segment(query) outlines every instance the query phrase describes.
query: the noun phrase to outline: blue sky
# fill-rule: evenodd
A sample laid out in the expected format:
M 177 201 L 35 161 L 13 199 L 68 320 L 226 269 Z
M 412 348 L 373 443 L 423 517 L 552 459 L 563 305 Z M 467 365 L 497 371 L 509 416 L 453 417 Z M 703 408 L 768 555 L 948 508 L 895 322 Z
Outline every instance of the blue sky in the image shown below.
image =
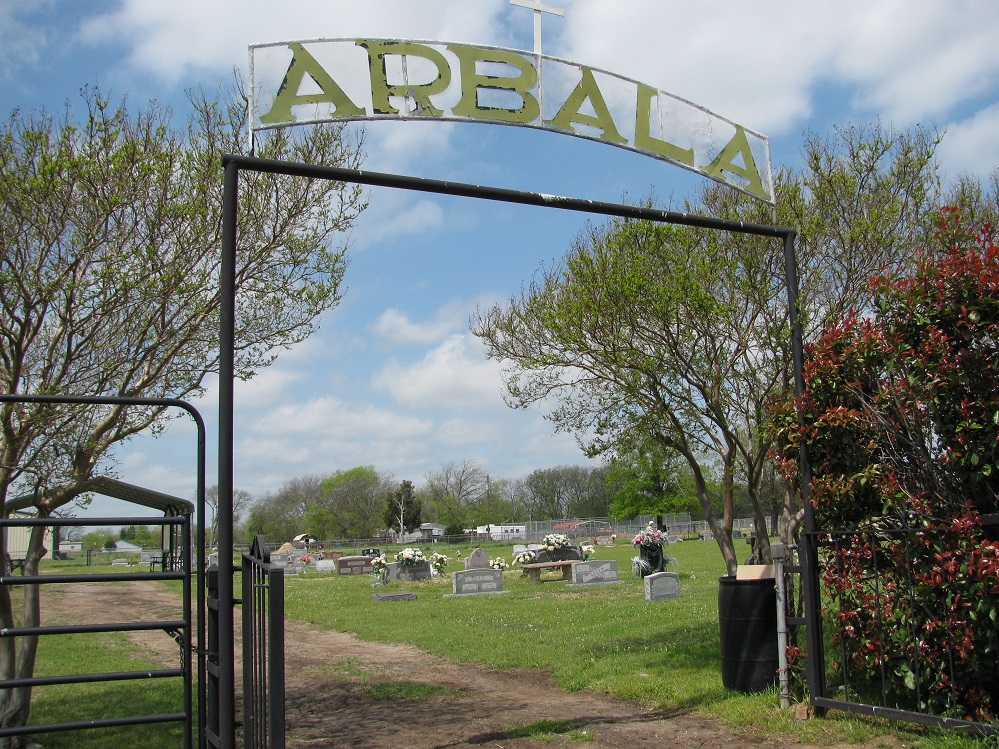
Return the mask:
M 514 295 L 542 264 L 559 258 L 588 219 L 567 213 L 373 189 L 370 207 L 353 230 L 345 302 L 323 319 L 321 331 L 237 390 L 235 485 L 258 496 L 301 474 L 324 474 L 365 463 L 417 484 L 448 460 L 478 459 L 493 477 L 516 479 L 537 468 L 586 462 L 571 436 L 554 434 L 540 411 L 513 411 L 502 404 L 498 364 L 485 360 L 478 342 L 468 332 L 468 317 L 477 307 Z M 649 83 L 768 136 L 774 165 L 797 164 L 802 131 L 828 132 L 833 124 L 882 121 L 903 129 L 918 123 L 947 131 L 938 153 L 946 178 L 967 172 L 986 177 L 999 163 L 999 2 L 977 1 L 893 0 L 801 3 L 782 0 L 683 2 L 668 0 L 549 0 L 565 10 L 565 17 L 544 16 L 544 53 Z M 504 0 L 322 0 L 120 0 L 104 2 L 0 0 L 0 109 L 61 108 L 66 101 L 77 105 L 79 88 L 95 83 L 138 104 L 152 98 L 171 104 L 182 121 L 187 88 L 217 89 L 237 68 L 246 74 L 248 44 L 298 39 L 369 37 L 452 41 L 532 50 L 533 14 Z M 614 202 L 691 195 L 701 178 L 662 162 L 590 141 L 522 128 L 452 123 L 379 122 L 367 125 L 365 168 Z M 120 452 L 121 478 L 189 498 L 194 490 L 192 429 L 179 422 L 161 440 L 137 440 Z M 198 403 L 209 424 L 209 483 L 213 483 L 217 392 L 214 385 Z

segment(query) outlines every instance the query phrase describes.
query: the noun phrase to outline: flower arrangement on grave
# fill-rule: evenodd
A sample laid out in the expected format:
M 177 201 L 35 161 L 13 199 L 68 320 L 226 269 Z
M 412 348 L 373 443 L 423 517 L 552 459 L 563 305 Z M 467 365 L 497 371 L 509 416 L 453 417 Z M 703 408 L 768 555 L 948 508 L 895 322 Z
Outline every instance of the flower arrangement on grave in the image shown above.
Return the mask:
M 645 556 L 634 556 L 631 561 L 633 571 L 636 576 L 641 578 L 658 571 L 666 571 L 670 565 L 678 565 L 677 559 L 671 556 L 663 554 L 661 558 L 661 569 L 657 569 L 650 558 Z M 660 560 L 654 560 L 656 563 Z
M 660 548 L 667 543 L 667 535 L 663 532 L 653 528 L 650 526 L 635 535 L 632 542 L 634 546 L 639 547 L 654 548 Z
M 502 570 L 500 571 L 506 570 L 509 566 L 504 557 L 498 557 L 490 560 L 490 568 L 495 569 Z
M 549 552 L 552 552 L 562 548 L 568 548 L 571 544 L 569 538 L 563 534 L 553 533 L 545 536 L 541 542 L 541 548 Z
M 405 566 L 415 566 L 427 561 L 421 549 L 417 548 L 408 547 L 395 554 L 395 560 Z
M 583 561 L 588 561 L 594 556 L 595 552 L 595 547 L 590 544 L 585 544 L 581 546 L 581 552 Z
M 536 555 L 533 551 L 523 551 L 513 557 L 513 564 L 520 566 L 534 562 Z
M 440 553 L 434 552 L 431 556 L 429 561 L 434 570 L 440 575 L 447 564 L 449 560 L 447 556 Z
M 379 583 L 384 584 L 386 583 L 387 570 L 387 561 L 386 556 L 382 555 L 377 557 L 372 558 L 372 567 L 373 573 Z

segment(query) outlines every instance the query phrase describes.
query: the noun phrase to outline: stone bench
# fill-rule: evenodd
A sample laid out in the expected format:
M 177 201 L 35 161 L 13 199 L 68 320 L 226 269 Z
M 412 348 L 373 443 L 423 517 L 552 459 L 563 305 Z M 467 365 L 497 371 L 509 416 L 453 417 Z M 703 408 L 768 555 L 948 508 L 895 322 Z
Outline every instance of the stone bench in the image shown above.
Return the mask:
M 577 564 L 581 560 L 568 560 L 564 561 L 551 561 L 531 563 L 521 565 L 521 569 L 527 572 L 530 582 L 541 583 L 540 577 L 542 570 L 549 569 L 560 569 L 562 573 L 562 580 L 571 580 L 573 565 Z

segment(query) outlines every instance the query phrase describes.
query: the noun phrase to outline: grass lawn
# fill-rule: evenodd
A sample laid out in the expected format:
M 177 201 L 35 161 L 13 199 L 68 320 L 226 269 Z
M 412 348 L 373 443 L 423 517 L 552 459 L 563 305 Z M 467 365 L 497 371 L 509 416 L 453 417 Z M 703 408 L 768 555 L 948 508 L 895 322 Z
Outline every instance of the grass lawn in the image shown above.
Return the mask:
M 567 691 L 588 689 L 665 708 L 689 709 L 775 734 L 786 732 L 816 743 L 876 741 L 879 736 L 900 738 L 906 745 L 980 747 L 999 747 L 995 740 L 968 739 L 949 732 L 840 713 L 826 720 L 796 721 L 789 710 L 780 710 L 777 690 L 747 696 L 726 690 L 721 684 L 717 603 L 718 579 L 725 570 L 715 542 L 688 541 L 668 547 L 667 552 L 677 560 L 669 569 L 680 573 L 680 599 L 646 602 L 642 581 L 632 574 L 630 560 L 636 553 L 629 543 L 620 541 L 614 547 L 598 547 L 595 558 L 618 560 L 620 584 L 579 588 L 554 579 L 534 585 L 517 569 L 504 573 L 504 595 L 452 597 L 449 574 L 433 580 L 373 586 L 373 576 L 304 575 L 286 580 L 286 616 L 323 628 L 353 633 L 365 640 L 408 643 L 454 660 L 499 668 L 520 667 L 545 669 Z M 371 593 L 406 589 L 418 594 L 415 601 L 376 602 Z M 512 558 L 511 545 L 490 544 L 484 548 L 491 557 Z M 453 558 L 458 547 L 466 558 L 472 546 L 434 548 Z M 463 563 L 452 561 L 447 570 L 463 569 Z
M 162 679 L 35 687 L 32 692 L 31 725 L 81 721 L 135 715 L 150 715 L 183 712 L 182 684 L 179 678 Z M 48 676 L 162 669 L 162 664 L 144 657 L 123 632 L 45 636 L 40 639 L 34 676 Z M 153 725 L 86 729 L 63 733 L 39 733 L 32 738 L 47 749 L 119 749 L 123 747 L 142 747 L 146 749 L 176 749 L 183 746 L 183 723 L 162 723 Z M 131 568 L 113 567 L 109 564 L 85 565 L 83 560 L 43 562 L 41 572 L 61 574 L 104 574 L 148 571 L 148 565 L 139 564 L 137 556 Z M 12 602 L 16 611 L 21 608 L 21 591 L 15 591 Z M 44 625 L 68 624 L 72 621 L 48 619 Z M 180 584 L 172 585 L 180 599 Z
M 952 732 L 833 712 L 827 720 L 794 721 L 791 711 L 781 710 L 776 690 L 748 696 L 726 690 L 721 686 L 717 605 L 718 578 L 725 571 L 714 542 L 689 541 L 667 547 L 677 563 L 669 568 L 680 573 L 681 598 L 647 603 L 642 582 L 631 573 L 632 546 L 599 547 L 595 558 L 618 560 L 620 584 L 573 588 L 556 579 L 533 585 L 516 569 L 504 574 L 504 595 L 444 597 L 452 591 L 449 574 L 433 580 L 375 586 L 372 575 L 345 576 L 306 574 L 286 580 L 286 616 L 316 627 L 354 633 L 363 640 L 409 643 L 453 660 L 500 668 L 519 667 L 546 669 L 564 690 L 589 689 L 667 709 L 687 709 L 753 728 L 774 739 L 788 733 L 799 740 L 821 744 L 862 743 L 886 749 L 917 746 L 921 749 L 999 749 L 999 740 L 966 738 Z M 90 705 L 109 715 L 180 711 L 180 686 L 164 683 L 111 682 L 103 684 L 35 689 L 31 723 L 85 719 Z M 39 651 L 38 675 L 152 668 L 121 634 L 50 637 Z M 159 726 L 94 730 L 39 736 L 46 749 L 101 749 L 124 746 L 164 749 L 181 746 L 179 726 Z M 417 593 L 416 601 L 373 602 L 371 593 L 406 589 Z M 486 545 L 488 555 L 512 559 L 511 546 Z M 453 558 L 458 547 L 466 558 L 473 546 L 435 548 Z M 463 564 L 452 560 L 448 570 L 462 569 Z

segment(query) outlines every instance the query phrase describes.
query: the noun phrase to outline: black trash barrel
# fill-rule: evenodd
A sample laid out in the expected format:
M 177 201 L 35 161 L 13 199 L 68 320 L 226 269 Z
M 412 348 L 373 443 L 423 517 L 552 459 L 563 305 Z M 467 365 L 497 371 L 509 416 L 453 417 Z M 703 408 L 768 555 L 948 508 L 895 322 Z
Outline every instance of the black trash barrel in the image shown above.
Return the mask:
M 734 577 L 727 576 L 719 578 L 719 620 L 721 641 L 722 681 L 726 688 L 742 692 L 756 692 L 765 690 L 777 682 L 779 664 L 777 639 L 776 593 L 774 579 L 750 580 L 738 580 Z

